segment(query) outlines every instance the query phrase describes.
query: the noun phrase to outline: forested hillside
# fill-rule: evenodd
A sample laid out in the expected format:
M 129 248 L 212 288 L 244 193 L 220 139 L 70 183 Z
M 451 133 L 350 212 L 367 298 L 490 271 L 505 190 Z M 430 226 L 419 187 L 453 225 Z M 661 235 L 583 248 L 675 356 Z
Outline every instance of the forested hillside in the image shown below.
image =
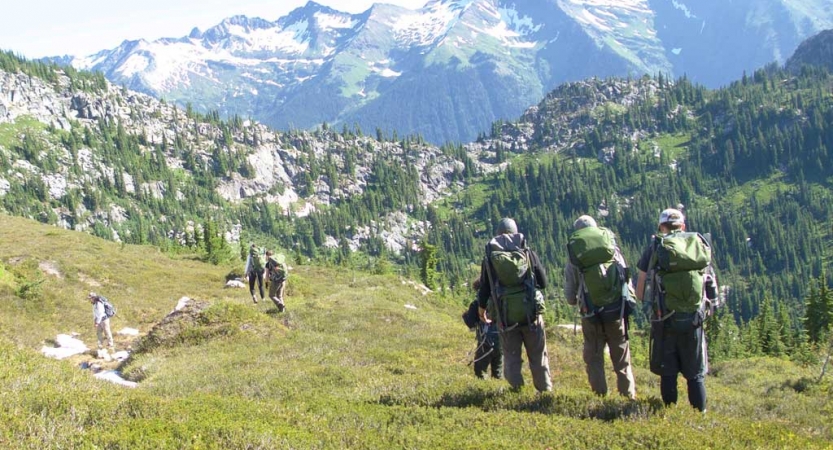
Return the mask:
M 330 237 L 322 236 L 316 220 L 300 219 L 315 211 L 327 211 L 331 204 L 346 203 L 368 190 L 360 218 L 371 214 L 380 227 L 366 230 L 350 244 L 353 248 L 387 230 L 386 245 L 402 248 L 419 237 L 423 225 L 391 213 L 407 208 L 413 211 L 452 188 L 470 168 L 468 163 L 425 143 L 417 136 L 400 139 L 377 130 L 371 138 L 358 128 L 331 130 L 325 123 L 315 132 L 277 132 L 238 116 L 221 118 L 218 112 L 201 115 L 188 108 L 182 110 L 148 96 L 110 85 L 102 76 L 51 64 L 27 61 L 7 52 L 0 56 L 0 193 L 3 209 L 9 213 L 127 243 L 148 243 L 176 251 L 225 236 L 213 248 L 212 260 L 225 259 L 237 249 L 221 248 L 227 242 L 254 239 L 315 255 L 318 248 L 338 247 L 346 229 L 342 225 Z

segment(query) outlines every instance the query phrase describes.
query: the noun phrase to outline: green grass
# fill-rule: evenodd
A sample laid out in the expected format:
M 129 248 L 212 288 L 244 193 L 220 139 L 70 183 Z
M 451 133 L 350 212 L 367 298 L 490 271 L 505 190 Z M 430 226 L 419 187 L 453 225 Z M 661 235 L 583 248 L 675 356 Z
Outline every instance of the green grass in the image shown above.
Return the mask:
M 46 126 L 35 118 L 30 116 L 22 116 L 17 118 L 14 122 L 0 124 L 0 148 L 10 149 L 10 148 L 20 144 L 21 140 L 20 137 L 22 133 L 30 131 L 42 131 L 46 129 Z
M 152 248 L 125 246 L 0 215 L 0 257 L 5 273 L 0 280 L 0 448 L 208 448 L 587 448 L 828 448 L 832 438 L 829 384 L 815 385 L 806 381 L 818 372 L 771 358 L 718 363 L 708 379 L 709 413 L 704 416 L 686 406 L 683 381 L 680 406 L 664 408 L 658 398 L 658 379 L 644 367 L 644 345 L 634 345 L 639 401 L 631 402 L 613 395 L 600 399 L 590 393 L 582 368 L 580 334 L 550 326 L 548 336 L 555 392 L 539 397 L 531 387 L 512 393 L 501 380 L 476 380 L 464 362 L 474 340 L 458 318 L 463 308 L 421 293 L 392 276 L 374 276 L 312 266 L 294 266 L 287 295 L 288 312 L 279 315 L 271 304 L 252 305 L 244 290 L 223 290 L 223 277 L 231 268 L 210 266 L 185 258 L 173 260 Z M 141 383 L 134 391 L 96 380 L 70 362 L 46 360 L 36 350 L 59 332 L 78 331 L 86 342 L 94 342 L 89 305 L 82 297 L 91 288 L 106 294 L 120 308 L 112 328 L 131 326 L 148 333 L 184 294 L 206 304 L 181 320 L 158 325 L 123 370 Z M 38 297 L 25 300 L 15 294 L 19 282 L 43 277 Z M 45 260 L 59 269 L 61 279 L 37 269 Z
M 792 191 L 794 187 L 786 182 L 784 173 L 776 173 L 765 179 L 754 180 L 743 184 L 732 190 L 727 194 L 726 198 L 729 203 L 736 207 L 741 207 L 747 204 L 753 197 L 759 204 L 767 204 L 774 200 L 780 193 L 784 193 Z
M 658 146 L 669 158 L 671 160 L 679 159 L 687 150 L 687 146 L 691 140 L 690 134 L 662 134 L 654 139 L 644 140 L 639 143 L 639 146 L 642 151 L 646 151 L 653 152 L 654 145 Z

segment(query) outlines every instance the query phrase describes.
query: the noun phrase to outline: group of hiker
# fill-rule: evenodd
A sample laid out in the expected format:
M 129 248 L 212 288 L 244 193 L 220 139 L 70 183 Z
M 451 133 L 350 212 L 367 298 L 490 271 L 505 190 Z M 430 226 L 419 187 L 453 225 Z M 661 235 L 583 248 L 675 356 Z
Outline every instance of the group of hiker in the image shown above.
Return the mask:
M 257 304 L 258 301 L 255 290 L 255 285 L 257 285 L 261 301 L 264 297 L 264 279 L 268 286 L 268 297 L 275 305 L 280 313 L 285 311 L 284 294 L 288 273 L 288 269 L 285 259 L 285 255 L 279 253 L 275 254 L 272 250 L 267 250 L 264 254 L 255 244 L 251 244 L 246 262 L 244 271 L 249 283 L 249 290 L 253 303 Z
M 636 288 L 613 232 L 598 225 L 593 217 L 584 214 L 575 220 L 567 245 L 564 294 L 568 303 L 579 307 L 583 337 L 583 358 L 590 387 L 597 395 L 606 395 L 608 391 L 604 367 L 604 348 L 608 348 L 620 396 L 637 399 L 629 345 L 629 316 L 637 309 L 636 300 L 650 304 L 650 370 L 661 377 L 661 397 L 666 406 L 677 402 L 677 377 L 680 373 L 687 380 L 689 403 L 700 411 L 706 411 L 706 393 L 704 379 L 708 365 L 703 322 L 720 302 L 715 274 L 711 261 L 710 236 L 686 231 L 685 217 L 681 209 L 666 209 L 660 213 L 656 232 L 637 264 Z M 498 224 L 495 237 L 486 244 L 480 276 L 472 285 L 478 294 L 462 317 L 467 325 L 476 330 L 477 346 L 473 362 L 476 376 L 483 378 L 490 366 L 492 378 L 505 377 L 514 390 L 523 386 L 521 347 L 525 350 L 535 389 L 541 392 L 552 391 L 543 314 L 545 307 L 542 291 L 548 285 L 547 275 L 536 253 L 530 249 L 524 236 L 513 219 L 504 217 Z
M 257 284 L 261 300 L 264 298 L 264 279 L 268 284 L 268 297 L 273 301 L 279 312 L 285 312 L 284 294 L 288 272 L 288 268 L 283 254 L 276 254 L 272 251 L 261 252 L 255 244 L 251 244 L 248 255 L 244 272 L 249 282 L 249 288 L 252 300 L 256 305 L 258 301 L 255 290 L 255 284 Z M 87 297 L 92 306 L 94 326 L 96 332 L 98 349 L 100 354 L 105 350 L 105 344 L 110 354 L 115 353 L 114 343 L 109 319 L 115 315 L 115 308 L 107 298 L 94 292 L 90 292 Z

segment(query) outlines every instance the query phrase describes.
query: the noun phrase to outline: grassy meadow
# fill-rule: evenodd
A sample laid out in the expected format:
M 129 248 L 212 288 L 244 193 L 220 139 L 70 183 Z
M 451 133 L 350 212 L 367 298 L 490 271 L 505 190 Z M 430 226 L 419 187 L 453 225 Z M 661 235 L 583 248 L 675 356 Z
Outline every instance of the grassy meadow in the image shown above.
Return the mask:
M 833 441 L 833 398 L 829 382 L 813 383 L 819 367 L 803 368 L 779 359 L 752 359 L 714 364 L 707 382 L 709 405 L 706 416 L 688 408 L 682 379 L 680 405 L 668 408 L 661 407 L 658 378 L 647 371 L 641 343 L 635 342 L 638 400 L 634 402 L 612 395 L 602 399 L 591 394 L 583 372 L 580 334 L 549 324 L 548 335 L 554 392 L 538 396 L 531 386 L 512 393 L 503 380 L 475 380 L 466 355 L 474 346 L 473 337 L 459 318 L 464 306 L 420 291 L 395 276 L 380 276 L 316 266 L 294 266 L 287 293 L 287 312 L 279 314 L 271 303 L 252 304 L 245 289 L 223 289 L 226 274 L 233 268 L 205 265 L 192 256 L 169 256 L 152 247 L 125 246 L 18 218 L 0 217 L 0 448 L 111 449 L 217 449 L 508 448 L 623 449 L 830 448 Z M 113 331 L 130 326 L 154 337 L 130 344 L 120 337 L 117 346 L 133 345 L 135 353 L 121 368 L 126 377 L 140 384 L 133 390 L 95 379 L 74 360 L 54 361 L 40 356 L 39 349 L 60 333 L 77 332 L 89 347 L 95 345 L 90 306 L 84 296 L 93 289 L 114 301 L 119 312 L 112 322 Z M 180 320 L 157 325 L 184 295 L 203 303 Z

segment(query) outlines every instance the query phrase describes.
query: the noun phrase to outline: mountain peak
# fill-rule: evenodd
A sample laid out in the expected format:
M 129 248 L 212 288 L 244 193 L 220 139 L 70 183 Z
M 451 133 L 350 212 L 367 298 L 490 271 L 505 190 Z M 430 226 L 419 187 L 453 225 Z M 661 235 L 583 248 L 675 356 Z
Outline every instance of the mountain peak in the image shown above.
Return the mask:
M 797 72 L 803 65 L 811 65 L 824 67 L 833 73 L 833 30 L 824 30 L 801 43 L 785 65 L 787 69 L 793 72 Z

